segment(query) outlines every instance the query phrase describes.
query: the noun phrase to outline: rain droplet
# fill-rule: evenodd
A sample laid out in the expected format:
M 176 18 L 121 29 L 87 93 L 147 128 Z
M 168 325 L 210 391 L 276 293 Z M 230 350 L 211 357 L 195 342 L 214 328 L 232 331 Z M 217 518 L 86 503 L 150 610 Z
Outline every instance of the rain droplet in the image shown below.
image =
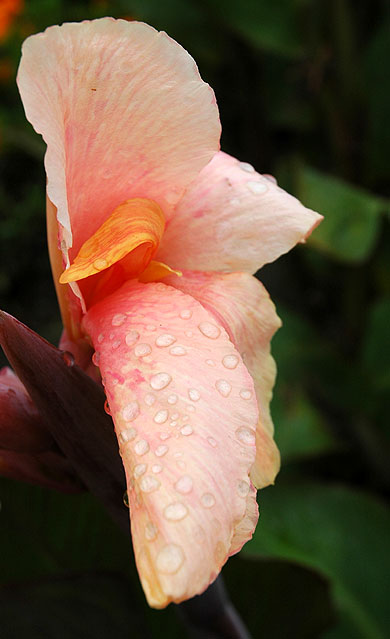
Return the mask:
M 100 271 L 105 269 L 108 267 L 108 263 L 107 260 L 103 259 L 97 259 L 93 262 L 93 266 L 96 270 Z
M 176 403 L 178 399 L 178 398 L 176 394 L 172 394 L 167 398 L 167 402 L 172 405 Z
M 123 495 L 123 502 L 126 507 L 129 508 L 129 500 L 128 493 L 126 490 Z
M 204 507 L 206 508 L 210 508 L 215 505 L 215 500 L 214 496 L 210 493 L 204 493 L 201 498 L 201 502 Z
M 236 355 L 232 354 L 233 355 L 227 355 L 223 358 L 222 362 L 224 367 L 228 369 L 235 369 L 240 361 Z
M 252 393 L 250 390 L 242 389 L 240 392 L 240 397 L 246 400 L 247 400 L 251 399 L 252 395 Z
M 208 437 L 207 439 L 209 443 L 212 447 L 216 447 L 217 445 L 217 441 L 212 437 Z
M 151 346 L 150 345 L 145 343 L 140 343 L 142 344 L 137 344 L 134 349 L 134 353 L 136 357 L 142 357 L 148 355 L 152 352 Z
M 256 181 L 247 181 L 247 186 L 252 193 L 255 194 L 261 194 L 267 191 L 268 187 L 267 186 L 264 182 Z
M 180 477 L 174 485 L 175 490 L 180 493 L 183 494 L 187 494 L 192 491 L 193 486 L 193 482 L 192 478 L 188 475 L 182 475 L 184 476 Z
M 135 444 L 134 449 L 137 455 L 141 456 L 145 454 L 149 451 L 150 447 L 148 442 L 146 440 L 142 439 Z
M 170 352 L 171 355 L 176 356 L 181 356 L 186 355 L 187 352 L 185 348 L 179 345 L 172 347 L 169 352 Z
M 62 358 L 67 367 L 73 367 L 75 363 L 75 359 L 73 355 L 73 354 L 68 351 L 63 351 L 62 354 Z
M 219 327 L 212 323 L 207 321 L 205 321 L 200 323 L 198 327 L 201 333 L 208 338 L 212 339 L 216 339 L 220 336 L 220 331 Z
M 200 394 L 198 390 L 194 389 L 190 389 L 188 392 L 188 394 L 189 398 L 193 401 L 199 401 L 200 397 Z
M 187 516 L 188 510 L 186 506 L 180 502 L 175 502 L 165 507 L 164 512 L 164 517 L 169 521 L 179 521 L 183 519 Z
M 111 415 L 111 413 L 108 401 L 107 402 L 107 398 L 104 403 L 104 408 L 105 412 L 109 415 Z
M 168 446 L 164 445 L 159 445 L 156 449 L 155 451 L 155 455 L 159 457 L 164 456 L 168 451 Z
M 156 399 L 154 395 L 150 393 L 147 393 L 145 396 L 144 400 L 145 402 L 148 406 L 152 406 L 155 403 Z
M 167 421 L 168 417 L 168 410 L 164 409 L 162 409 L 157 412 L 154 417 L 154 422 L 160 424 L 164 423 Z
M 137 330 L 131 330 L 130 332 L 126 334 L 125 341 L 128 346 L 132 346 L 139 338 L 140 336 Z
M 125 421 L 130 422 L 128 421 L 133 421 L 138 416 L 140 411 L 138 402 L 136 401 L 131 401 L 123 408 L 122 412 L 122 416 Z
M 240 162 L 239 165 L 242 170 L 250 173 L 256 172 L 255 171 L 254 167 L 250 164 L 246 162 Z
M 114 315 L 111 322 L 112 326 L 118 327 L 122 325 L 123 325 L 126 320 L 126 315 L 125 315 L 121 313 Z
M 173 335 L 166 333 L 157 337 L 155 341 L 156 346 L 162 348 L 170 346 L 176 341 L 176 339 Z
M 145 537 L 147 541 L 153 541 L 156 537 L 158 533 L 158 529 L 156 525 L 152 522 L 148 522 L 145 527 Z
M 254 445 L 255 443 L 255 432 L 246 427 L 241 427 L 236 430 L 236 435 L 239 440 L 240 441 L 244 444 L 249 445 Z
M 137 431 L 134 427 L 129 429 L 125 429 L 120 432 L 119 437 L 123 444 L 124 443 L 125 443 L 132 440 L 136 437 L 137 433 Z
M 141 476 L 146 472 L 147 466 L 146 464 L 137 464 L 134 469 L 134 477 L 137 478 Z
M 150 382 L 150 386 L 155 390 L 161 390 L 168 386 L 172 379 L 170 375 L 164 372 L 160 372 L 162 373 L 158 373 L 151 378 Z
M 100 358 L 100 353 L 96 352 L 94 352 L 92 356 L 92 363 L 96 366 L 100 365 L 99 364 Z
M 238 494 L 242 497 L 247 497 L 248 494 L 250 489 L 250 486 L 248 482 L 242 480 L 238 482 L 237 487 Z
M 185 309 L 180 312 L 180 318 L 185 319 L 190 319 L 192 316 L 192 311 L 188 309 Z
M 232 388 L 229 382 L 225 380 L 221 379 L 217 380 L 215 384 L 216 388 L 220 394 L 224 397 L 228 397 L 230 393 Z
M 187 436 L 191 435 L 193 432 L 193 430 L 191 426 L 189 425 L 185 425 L 187 426 L 182 427 L 180 431 L 182 435 Z
M 156 477 L 149 475 L 142 477 L 140 484 L 141 491 L 144 492 L 148 493 L 152 492 L 156 490 L 160 487 L 160 482 Z
M 164 574 L 173 574 L 177 572 L 184 562 L 185 558 L 183 551 L 181 547 L 177 545 L 172 543 L 167 545 L 162 548 L 157 556 L 156 561 L 156 566 L 158 571 Z

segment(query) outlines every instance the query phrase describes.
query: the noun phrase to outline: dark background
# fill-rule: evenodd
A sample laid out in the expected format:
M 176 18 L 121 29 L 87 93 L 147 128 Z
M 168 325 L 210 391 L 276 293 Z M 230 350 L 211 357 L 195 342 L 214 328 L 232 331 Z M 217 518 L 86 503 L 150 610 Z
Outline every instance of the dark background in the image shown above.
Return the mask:
M 0 3 L 0 305 L 55 344 L 62 330 L 48 263 L 45 230 L 43 143 L 26 121 L 14 81 L 23 38 L 52 24 L 108 15 L 146 21 L 179 41 L 196 58 L 202 77 L 214 88 L 222 117 L 222 149 L 254 165 L 259 172 L 275 174 L 280 185 L 326 217 L 310 241 L 259 272 L 285 324 L 274 339 L 273 350 L 279 370 L 272 410 L 283 463 L 277 484 L 259 493 L 261 517 L 254 540 L 223 569 L 231 596 L 255 638 L 280 639 L 385 639 L 389 628 L 388 595 L 390 517 L 384 506 L 389 493 L 390 330 L 389 118 L 390 5 L 383 0 L 181 0 L 105 1 L 13 0 L 15 13 L 8 18 Z M 148 611 L 132 563 L 130 546 L 88 495 L 70 497 L 5 480 L 0 484 L 0 614 L 3 639 L 69 639 L 185 636 L 174 610 Z

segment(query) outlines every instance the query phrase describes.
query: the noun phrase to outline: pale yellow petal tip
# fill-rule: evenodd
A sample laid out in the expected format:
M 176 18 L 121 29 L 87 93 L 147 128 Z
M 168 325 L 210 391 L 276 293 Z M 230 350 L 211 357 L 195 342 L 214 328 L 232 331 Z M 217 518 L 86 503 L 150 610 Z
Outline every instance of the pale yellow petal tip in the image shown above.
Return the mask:
M 138 278 L 141 283 L 149 283 L 158 281 L 169 275 L 177 275 L 178 277 L 182 277 L 182 272 L 177 270 L 173 269 L 164 263 L 152 260 L 148 266 Z

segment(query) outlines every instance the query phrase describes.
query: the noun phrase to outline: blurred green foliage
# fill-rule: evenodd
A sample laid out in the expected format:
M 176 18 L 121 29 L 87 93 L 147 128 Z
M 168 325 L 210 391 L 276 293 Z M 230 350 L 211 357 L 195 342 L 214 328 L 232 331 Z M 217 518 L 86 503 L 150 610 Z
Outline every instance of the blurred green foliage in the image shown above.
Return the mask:
M 246 546 L 242 558 L 230 560 L 225 572 L 230 592 L 255 638 L 386 639 L 389 625 L 386 602 L 390 521 L 383 504 L 389 493 L 390 334 L 389 121 L 390 8 L 386 0 L 240 0 L 95 0 L 26 0 L 22 13 L 16 17 L 0 43 L 0 305 L 55 343 L 61 328 L 48 263 L 44 226 L 44 145 L 26 122 L 14 80 L 23 38 L 51 24 L 108 15 L 144 20 L 178 40 L 196 59 L 203 77 L 215 89 L 221 113 L 224 150 L 252 164 L 261 172 L 274 174 L 281 185 L 326 217 L 307 244 L 263 269 L 259 275 L 276 303 L 284 324 L 272 343 L 279 374 L 272 407 L 283 464 L 277 484 L 260 494 L 261 518 L 254 540 Z M 164 612 L 147 611 L 132 562 L 129 540 L 121 537 L 89 496 L 67 497 L 6 481 L 2 485 L 2 554 L 0 611 L 5 639 L 20 638 L 114 637 L 141 636 L 183 636 L 171 608 Z

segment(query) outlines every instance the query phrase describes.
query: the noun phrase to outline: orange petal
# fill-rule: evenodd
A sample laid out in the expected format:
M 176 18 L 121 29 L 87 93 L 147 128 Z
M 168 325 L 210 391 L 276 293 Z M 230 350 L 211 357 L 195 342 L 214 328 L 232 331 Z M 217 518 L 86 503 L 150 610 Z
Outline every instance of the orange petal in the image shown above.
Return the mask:
M 125 269 L 129 276 L 134 276 L 143 271 L 156 251 L 163 233 L 165 225 L 165 219 L 161 208 L 153 201 L 141 198 L 134 198 L 119 205 L 96 232 L 83 244 L 72 264 L 67 270 L 63 272 L 59 280 L 61 284 L 77 281 L 99 273 L 125 258 Z
M 181 277 L 181 272 L 170 268 L 169 266 L 164 263 L 152 260 L 148 266 L 138 279 L 140 282 L 147 283 L 154 282 L 162 279 L 170 275 L 176 275 Z
M 127 283 L 113 295 L 91 308 L 84 320 L 84 326 L 94 343 L 110 408 L 115 424 L 128 482 L 132 536 L 140 578 L 150 605 L 160 608 L 172 601 L 179 602 L 202 592 L 215 578 L 229 555 L 237 551 L 252 535 L 258 516 L 254 489 L 248 475 L 255 457 L 255 430 L 258 414 L 252 379 L 225 330 L 206 309 L 193 298 L 162 283 L 142 284 L 133 281 Z
M 254 381 L 259 411 L 259 420 L 256 431 L 256 459 L 251 471 L 251 479 L 258 489 L 273 483 L 280 466 L 280 455 L 273 438 L 273 425 L 270 412 L 270 405 L 276 373 L 276 366 L 270 352 L 270 344 L 272 336 L 281 324 L 269 295 L 263 285 L 254 277 L 245 273 L 220 274 L 185 271 L 180 279 L 173 276 L 167 278 L 166 283 L 172 285 L 197 299 L 222 322 L 241 355 Z M 244 396 L 250 399 L 250 392 Z

